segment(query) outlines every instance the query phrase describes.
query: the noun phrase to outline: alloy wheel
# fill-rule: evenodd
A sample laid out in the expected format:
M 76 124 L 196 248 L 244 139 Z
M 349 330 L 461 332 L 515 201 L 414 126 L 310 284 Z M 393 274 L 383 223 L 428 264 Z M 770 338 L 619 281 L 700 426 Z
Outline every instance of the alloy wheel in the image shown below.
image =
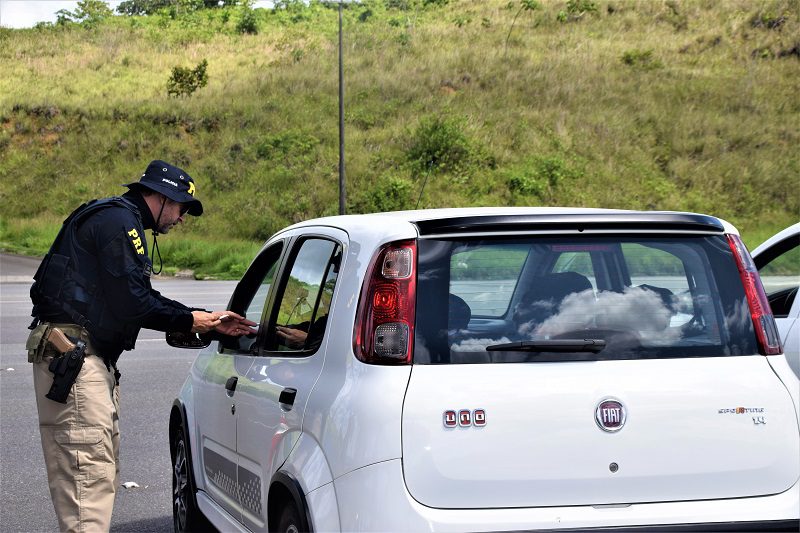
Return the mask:
M 173 469 L 173 509 L 174 531 L 179 532 L 183 532 L 187 530 L 187 500 L 190 496 L 189 492 L 188 473 L 188 463 L 186 457 L 186 452 L 183 438 L 179 435 L 176 447 Z

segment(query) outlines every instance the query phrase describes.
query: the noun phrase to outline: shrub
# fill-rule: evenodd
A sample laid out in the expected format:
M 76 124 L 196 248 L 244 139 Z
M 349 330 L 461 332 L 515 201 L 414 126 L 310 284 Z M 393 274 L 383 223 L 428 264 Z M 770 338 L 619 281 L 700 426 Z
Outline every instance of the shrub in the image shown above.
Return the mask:
M 585 13 L 595 13 L 598 9 L 596 3 L 592 0 L 568 0 L 566 6 L 567 12 L 571 14 L 577 14 L 582 15 Z
M 410 9 L 410 4 L 409 0 L 385 0 L 385 7 L 388 9 L 394 9 L 399 10 L 406 11 Z
M 784 25 L 787 20 L 787 16 L 784 14 L 779 14 L 773 11 L 768 10 L 766 11 L 763 10 L 756 13 L 751 17 L 750 22 L 751 27 L 756 28 L 763 28 L 773 30 L 779 30 Z
M 361 12 L 357 20 L 362 23 L 367 22 L 372 16 L 373 18 L 374 13 L 371 9 L 368 8 Z
M 658 60 L 653 57 L 653 50 L 651 49 L 646 50 L 632 49 L 623 53 L 621 60 L 624 64 L 645 70 L 651 70 L 663 67 L 663 64 Z
M 279 133 L 265 137 L 257 146 L 256 151 L 259 158 L 271 160 L 280 157 L 303 157 L 308 155 L 320 144 L 320 140 L 314 136 L 298 130 L 290 130 Z
M 460 28 L 470 23 L 471 22 L 471 18 L 467 16 L 463 15 L 460 14 L 453 19 L 454 24 L 458 27 Z
M 414 186 L 408 179 L 396 176 L 382 177 L 378 182 L 361 201 L 357 202 L 359 210 L 363 212 L 374 212 L 393 211 L 405 209 L 412 207 L 412 194 Z
M 588 13 L 597 13 L 598 9 L 596 3 L 592 0 L 568 0 L 564 9 L 557 14 L 557 20 L 560 22 L 570 22 L 579 20 Z
M 508 189 L 513 193 L 536 196 L 543 198 L 552 194 L 565 179 L 579 178 L 583 175 L 582 171 L 573 168 L 560 156 L 537 157 L 528 160 L 521 168 L 513 169 L 507 181 Z
M 534 175 L 526 174 L 513 174 L 508 180 L 508 188 L 513 192 L 525 195 L 542 196 L 546 188 L 545 184 Z
M 683 31 L 688 29 L 688 16 L 686 12 L 681 12 L 680 6 L 676 0 L 668 0 L 665 4 L 669 11 L 666 17 L 667 20 L 672 24 L 676 31 Z
M 200 88 L 206 86 L 208 80 L 208 76 L 206 71 L 208 63 L 205 58 L 193 69 L 177 66 L 172 68 L 172 72 L 167 84 L 167 91 L 170 96 L 175 96 L 190 95 Z
M 236 26 L 237 33 L 254 35 L 258 34 L 258 21 L 254 10 L 249 5 L 245 5 L 242 10 L 240 18 Z
M 453 117 L 432 116 L 422 120 L 414 133 L 410 148 L 407 153 L 407 157 L 415 171 L 419 173 L 431 172 L 458 173 L 464 173 L 469 171 L 472 166 L 493 166 L 493 159 L 489 156 L 469 138 L 465 132 L 465 119 Z

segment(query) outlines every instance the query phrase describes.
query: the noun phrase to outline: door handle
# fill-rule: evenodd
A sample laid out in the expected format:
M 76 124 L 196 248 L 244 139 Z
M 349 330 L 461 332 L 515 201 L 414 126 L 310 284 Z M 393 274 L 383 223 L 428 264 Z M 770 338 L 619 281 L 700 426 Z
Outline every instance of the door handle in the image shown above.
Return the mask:
M 232 397 L 235 391 L 238 381 L 238 376 L 231 376 L 226 382 L 225 386 L 226 390 L 227 397 Z
M 285 406 L 286 410 L 291 410 L 296 397 L 297 391 L 295 388 L 284 388 L 279 397 L 279 402 L 281 406 Z

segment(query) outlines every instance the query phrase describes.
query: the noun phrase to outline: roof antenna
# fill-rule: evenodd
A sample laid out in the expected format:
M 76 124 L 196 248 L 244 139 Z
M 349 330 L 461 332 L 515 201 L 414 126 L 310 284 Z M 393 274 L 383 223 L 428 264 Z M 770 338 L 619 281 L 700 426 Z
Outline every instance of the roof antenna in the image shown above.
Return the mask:
M 433 161 L 429 161 L 429 166 L 428 170 L 425 174 L 425 178 L 419 195 L 417 203 L 415 207 L 415 210 L 419 208 L 419 206 L 424 190 L 426 184 L 431 173 Z

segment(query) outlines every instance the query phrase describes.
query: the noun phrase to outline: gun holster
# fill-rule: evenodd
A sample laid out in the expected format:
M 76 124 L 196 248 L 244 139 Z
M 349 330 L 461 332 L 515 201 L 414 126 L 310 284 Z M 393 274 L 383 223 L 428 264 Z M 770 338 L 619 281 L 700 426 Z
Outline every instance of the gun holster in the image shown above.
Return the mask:
M 46 397 L 54 401 L 65 404 L 70 391 L 78 376 L 83 365 L 86 348 L 85 342 L 78 340 L 73 340 L 75 347 L 59 356 L 52 359 L 48 368 L 53 374 L 53 383 Z

